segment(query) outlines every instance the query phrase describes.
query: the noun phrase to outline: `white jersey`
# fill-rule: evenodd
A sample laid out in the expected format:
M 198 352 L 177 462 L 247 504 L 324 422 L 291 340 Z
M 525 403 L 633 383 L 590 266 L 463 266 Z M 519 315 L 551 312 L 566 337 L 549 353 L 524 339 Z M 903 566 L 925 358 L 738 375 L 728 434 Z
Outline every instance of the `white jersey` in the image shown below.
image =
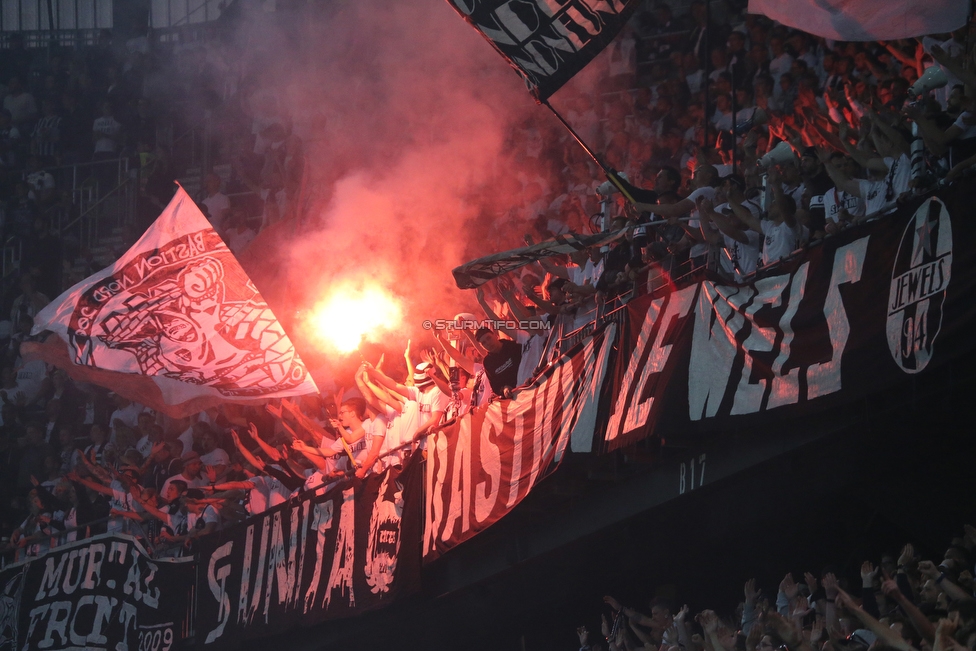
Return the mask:
M 110 485 L 112 492 L 110 503 L 111 508 L 121 511 L 143 513 L 144 509 L 133 497 L 130 491 L 125 488 L 118 480 L 113 480 Z M 125 527 L 126 518 L 122 516 L 118 516 L 112 515 L 107 524 L 107 532 L 113 532 L 122 531 Z
M 900 195 L 908 190 L 911 177 L 911 164 L 909 158 L 904 154 L 896 159 L 889 157 L 883 159 L 888 168 L 888 172 L 884 179 L 879 181 L 861 180 L 859 184 L 860 193 L 865 203 L 865 215 L 872 216 L 878 213 L 886 213 L 894 210 L 896 201 Z
M 761 224 L 764 237 L 762 256 L 762 265 L 768 265 L 792 254 L 797 246 L 797 235 L 795 229 L 789 226 L 785 221 L 778 224 L 771 220 L 762 220 Z
M 715 188 L 707 186 L 693 191 L 687 198 L 697 205 L 697 200 L 702 197 L 712 200 L 714 198 Z M 689 249 L 689 257 L 695 258 L 704 255 L 708 253 L 708 243 L 696 243 Z M 689 213 L 691 218 L 688 223 L 689 228 L 700 228 L 699 212 L 696 206 Z
M 401 464 L 406 455 L 406 450 L 391 452 L 407 441 L 416 429 L 413 425 L 411 431 L 406 431 L 409 426 L 408 421 L 415 422 L 419 409 L 418 403 L 409 400 L 404 406 L 405 411 L 410 404 L 410 408 L 415 414 L 411 416 L 406 416 L 388 407 L 385 415 L 386 425 L 386 435 L 380 451 L 381 459 L 378 461 L 386 467 Z
M 445 413 L 451 402 L 450 397 L 443 392 L 435 385 L 433 385 L 425 391 L 422 391 L 416 387 L 408 387 L 412 396 L 419 404 L 419 421 L 416 427 L 420 427 L 430 419 L 434 413 L 438 412 Z
M 260 514 L 288 500 L 292 493 L 277 479 L 267 475 L 260 475 L 248 479 L 254 485 L 250 490 L 247 505 L 247 510 L 250 515 Z
M 860 217 L 865 215 L 865 201 L 856 195 L 850 194 L 836 188 L 827 191 L 823 196 L 825 213 L 825 218 L 839 224 L 841 211 L 845 211 L 852 217 Z

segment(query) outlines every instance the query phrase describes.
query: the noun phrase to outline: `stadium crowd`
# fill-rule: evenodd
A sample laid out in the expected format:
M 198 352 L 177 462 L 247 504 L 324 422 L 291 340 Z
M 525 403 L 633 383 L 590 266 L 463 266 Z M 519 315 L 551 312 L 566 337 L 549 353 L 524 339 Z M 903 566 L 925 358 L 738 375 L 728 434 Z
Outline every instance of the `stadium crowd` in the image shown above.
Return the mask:
M 897 554 L 887 554 L 876 563 L 867 559 L 860 567 L 859 576 L 848 578 L 828 566 L 820 576 L 805 571 L 800 582 L 789 572 L 778 585 L 775 600 L 765 596 L 754 578 L 744 582 L 743 601 L 723 615 L 707 609 L 693 616 L 687 605 L 677 609 L 665 598 L 654 598 L 646 607 L 629 608 L 610 595 L 603 598 L 611 613 L 602 615 L 600 636 L 581 625 L 577 630 L 581 651 L 632 651 L 639 649 L 674 651 L 758 651 L 766 649 L 797 651 L 922 651 L 960 651 L 973 648 L 976 638 L 976 602 L 974 598 L 973 561 L 976 550 L 976 528 L 966 525 L 964 535 L 953 538 L 941 559 L 925 560 L 909 543 Z
M 551 324 L 556 328 L 459 329 L 418 356 L 362 366 L 335 399 L 309 397 L 257 407 L 222 406 L 183 420 L 172 419 L 19 355 L 39 310 L 74 281 L 79 258 L 86 276 L 103 264 L 56 228 L 80 209 L 53 169 L 85 162 L 100 193 L 112 181 L 97 164 L 128 158 L 139 173 L 139 215 L 124 237 L 127 246 L 169 200 L 177 157 L 160 140 L 158 122 L 175 110 L 159 92 L 177 70 L 188 92 L 172 96 L 204 104 L 217 116 L 216 149 L 228 164 L 205 174 L 199 204 L 236 253 L 264 227 L 282 219 L 301 219 L 308 176 L 303 141 L 276 93 L 241 72 L 219 49 L 155 52 L 144 37 L 115 50 L 106 42 L 69 52 L 30 52 L 13 36 L 0 54 L 0 161 L 3 167 L 3 238 L 24 244 L 18 284 L 3 294 L 11 319 L 0 327 L 3 342 L 1 531 L 11 532 L 7 545 L 16 554 L 37 554 L 60 541 L 105 530 L 126 529 L 169 554 L 192 545 L 192 539 L 310 490 L 320 490 L 402 459 L 435 426 L 495 397 L 508 398 L 557 355 L 606 303 L 635 291 L 657 290 L 685 274 L 707 268 L 728 280 L 740 280 L 846 227 L 890 213 L 911 194 L 965 176 L 976 162 L 976 73 L 965 30 L 909 42 L 833 43 L 752 15 L 728 16 L 731 29 L 708 21 L 703 2 L 694 0 L 687 16 L 675 16 L 664 2 L 639 13 L 596 65 L 604 65 L 596 90 L 566 90 L 556 102 L 587 142 L 638 193 L 631 203 L 601 184 L 601 172 L 548 115 L 538 115 L 512 129 L 509 154 L 521 172 L 506 179 L 499 169 L 480 197 L 484 216 L 473 228 L 485 254 L 570 233 L 618 232 L 618 241 L 535 263 L 486 285 L 477 297 L 488 319 Z M 916 98 L 908 90 L 931 67 L 946 75 L 947 85 Z M 925 143 L 925 172 L 912 174 L 912 123 Z M 770 610 L 764 623 L 786 627 Z M 244 191 L 254 200 L 248 204 L 230 199 Z M 593 221 L 605 201 L 605 225 Z M 702 642 L 711 651 L 730 642 Z

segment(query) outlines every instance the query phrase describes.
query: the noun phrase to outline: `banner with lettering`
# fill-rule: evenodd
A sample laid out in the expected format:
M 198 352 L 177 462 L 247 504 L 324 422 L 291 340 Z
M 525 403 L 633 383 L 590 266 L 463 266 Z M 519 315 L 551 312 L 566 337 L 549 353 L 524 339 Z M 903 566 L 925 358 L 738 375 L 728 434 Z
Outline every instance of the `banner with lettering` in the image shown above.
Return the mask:
M 607 368 L 616 336 L 615 324 L 611 324 L 553 364 L 541 377 L 510 400 L 497 400 L 464 416 L 453 425 L 428 439 L 426 520 L 424 530 L 424 561 L 432 560 L 492 525 L 509 512 L 558 464 L 567 449 L 576 452 L 591 452 L 599 420 L 599 410 Z
M 190 634 L 193 620 L 193 596 L 196 567 L 192 559 L 153 560 L 136 540 L 124 535 L 105 535 L 61 546 L 43 556 L 8 566 L 0 572 L 0 651 L 19 651 L 27 649 L 114 651 L 118 649 L 174 649 Z
M 878 392 L 908 375 L 924 372 L 971 350 L 974 344 L 969 325 L 976 316 L 976 236 L 965 198 L 955 195 L 945 200 L 934 197 L 901 210 L 896 215 L 851 229 L 829 239 L 802 258 L 765 273 L 764 277 L 746 285 L 728 285 L 708 280 L 661 296 L 646 296 L 628 304 L 629 317 L 617 365 L 605 439 L 608 449 L 617 448 L 668 427 L 722 427 L 733 417 L 763 417 L 771 412 L 793 415 L 824 409 Z M 755 424 L 769 427 L 769 416 Z
M 611 43 L 641 2 L 637 0 L 447 0 L 461 17 L 484 36 L 521 76 L 539 101 L 545 101 Z
M 322 495 L 284 504 L 201 541 L 198 594 L 197 649 L 235 649 L 246 639 L 282 633 L 298 626 L 316 625 L 327 619 L 350 616 L 388 605 L 398 598 L 419 589 L 422 471 L 419 454 L 415 454 L 403 467 L 393 467 Z
M 36 315 L 32 333 L 53 332 L 44 343 L 26 342 L 22 353 L 26 359 L 40 359 L 66 370 L 75 380 L 102 385 L 129 399 L 176 418 L 186 417 L 223 402 L 257 403 L 276 398 L 317 393 L 316 386 L 286 333 L 258 290 L 223 241 L 184 190 L 180 187 L 165 210 L 133 246 L 111 265 L 71 287 Z

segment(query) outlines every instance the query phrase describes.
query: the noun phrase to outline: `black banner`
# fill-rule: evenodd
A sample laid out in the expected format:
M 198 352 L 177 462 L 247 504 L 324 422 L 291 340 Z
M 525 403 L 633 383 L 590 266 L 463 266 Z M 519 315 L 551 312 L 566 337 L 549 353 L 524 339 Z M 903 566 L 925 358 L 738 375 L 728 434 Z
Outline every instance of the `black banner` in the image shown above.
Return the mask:
M 457 12 L 473 27 L 489 40 L 495 48 L 523 77 L 537 99 L 545 101 L 586 65 L 610 43 L 640 4 L 640 0 L 448 0 Z
M 162 651 L 178 647 L 179 641 L 188 635 L 191 627 L 196 566 L 192 559 L 152 560 L 137 541 L 125 535 L 106 535 L 62 546 L 42 557 L 10 566 L 0 571 L 0 650 L 20 651 L 29 649 L 76 650 L 154 649 Z
M 419 587 L 423 471 L 420 454 L 415 454 L 402 470 L 394 467 L 343 488 L 338 488 L 321 497 L 285 503 L 235 527 L 206 538 L 200 554 L 198 608 L 197 649 L 235 648 L 245 639 L 284 632 L 295 627 L 313 625 L 327 619 L 350 616 L 381 607 Z
M 592 452 L 603 382 L 617 331 L 612 324 L 551 366 L 534 382 L 510 400 L 494 401 L 483 407 L 473 409 L 454 424 L 428 439 L 426 510 L 424 549 L 425 561 L 433 560 L 489 527 L 507 514 L 545 477 L 558 465 L 567 449 L 573 452 Z
M 896 215 L 849 230 L 829 239 L 805 256 L 767 272 L 761 279 L 740 286 L 704 281 L 661 296 L 648 296 L 631 302 L 608 415 L 606 441 L 611 450 L 660 430 L 723 427 L 731 417 L 755 417 L 757 426 L 769 425 L 768 412 L 793 416 L 853 401 L 921 372 L 932 372 L 944 363 L 973 349 L 974 341 L 970 329 L 976 314 L 976 231 L 970 218 L 972 195 L 929 199 L 900 210 Z

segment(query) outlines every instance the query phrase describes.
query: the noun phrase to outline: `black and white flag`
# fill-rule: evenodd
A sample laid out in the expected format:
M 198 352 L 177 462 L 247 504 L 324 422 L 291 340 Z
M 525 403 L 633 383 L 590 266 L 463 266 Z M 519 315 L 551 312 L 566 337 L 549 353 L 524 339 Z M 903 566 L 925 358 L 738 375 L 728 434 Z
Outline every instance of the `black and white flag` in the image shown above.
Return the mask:
M 610 44 L 639 5 L 639 0 L 447 0 L 457 12 L 472 26 L 488 39 L 499 53 L 521 74 L 538 101 L 545 101 Z

